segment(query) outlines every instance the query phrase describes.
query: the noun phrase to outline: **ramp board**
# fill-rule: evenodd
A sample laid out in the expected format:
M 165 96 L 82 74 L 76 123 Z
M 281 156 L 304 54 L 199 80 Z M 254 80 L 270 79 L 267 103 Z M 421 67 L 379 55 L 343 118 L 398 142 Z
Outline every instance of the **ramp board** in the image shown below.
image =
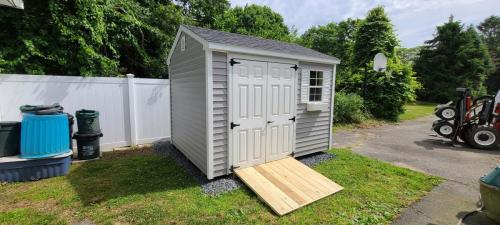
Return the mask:
M 288 213 L 313 202 L 342 190 L 344 188 L 293 158 L 289 157 L 287 158 L 259 165 L 235 170 L 236 175 L 264 201 L 268 205 L 279 215 L 284 215 Z

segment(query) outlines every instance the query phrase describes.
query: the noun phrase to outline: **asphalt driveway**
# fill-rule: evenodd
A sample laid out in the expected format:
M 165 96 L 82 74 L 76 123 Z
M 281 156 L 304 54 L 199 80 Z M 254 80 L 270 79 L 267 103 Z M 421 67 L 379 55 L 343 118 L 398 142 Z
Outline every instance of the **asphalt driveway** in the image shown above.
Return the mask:
M 478 179 L 493 169 L 500 161 L 500 149 L 493 151 L 485 151 L 472 149 L 465 146 L 452 146 L 445 140 L 435 135 L 430 129 L 434 117 L 427 117 L 416 120 L 404 122 L 397 125 L 385 125 L 377 128 L 361 129 L 346 131 L 334 131 L 334 147 L 350 147 L 357 153 L 382 160 L 403 167 L 442 177 L 447 180 L 427 195 L 424 199 L 414 204 L 399 216 L 392 224 L 419 224 L 457 224 L 458 220 L 468 212 L 476 209 L 479 198 L 479 192 Z M 480 214 L 476 214 L 467 218 L 463 223 L 480 225 L 497 224 Z

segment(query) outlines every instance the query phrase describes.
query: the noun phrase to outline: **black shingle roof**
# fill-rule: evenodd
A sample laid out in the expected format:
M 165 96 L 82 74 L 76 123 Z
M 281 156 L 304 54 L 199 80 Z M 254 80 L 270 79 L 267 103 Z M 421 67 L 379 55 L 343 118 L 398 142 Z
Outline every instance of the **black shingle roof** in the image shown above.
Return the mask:
M 311 57 L 329 60 L 338 61 L 338 59 L 336 58 L 296 44 L 283 42 L 279 41 L 260 38 L 251 36 L 232 33 L 192 26 L 186 25 L 182 25 L 203 39 L 211 43 L 215 43 L 228 45 L 252 48 L 288 54 L 295 55 Z

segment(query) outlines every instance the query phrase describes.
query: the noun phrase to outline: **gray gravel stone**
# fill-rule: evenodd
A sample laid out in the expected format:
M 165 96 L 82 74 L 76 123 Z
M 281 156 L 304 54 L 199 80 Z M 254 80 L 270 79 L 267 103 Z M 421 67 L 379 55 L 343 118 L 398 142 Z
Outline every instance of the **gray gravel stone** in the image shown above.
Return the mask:
M 300 157 L 297 158 L 299 161 L 308 166 L 311 167 L 325 161 L 333 159 L 335 156 L 335 155 L 331 153 L 319 152 L 320 153 L 316 153 Z
M 161 139 L 153 143 L 154 152 L 162 156 L 167 156 L 174 160 L 179 165 L 185 169 L 187 173 L 191 175 L 200 185 L 204 194 L 212 196 L 216 196 L 240 188 L 243 184 L 236 176 L 230 175 L 219 177 L 209 181 L 204 174 L 189 160 L 177 149 L 165 139 Z M 334 155 L 329 153 L 318 153 L 298 158 L 301 162 L 310 167 L 327 160 L 334 158 Z

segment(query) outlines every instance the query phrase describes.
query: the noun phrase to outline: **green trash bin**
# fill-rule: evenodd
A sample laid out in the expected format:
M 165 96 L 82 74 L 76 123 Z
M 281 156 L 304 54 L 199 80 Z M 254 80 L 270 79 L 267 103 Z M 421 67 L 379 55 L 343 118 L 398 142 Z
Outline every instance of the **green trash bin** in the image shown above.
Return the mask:
M 84 109 L 76 111 L 76 116 L 78 129 L 78 133 L 81 134 L 97 134 L 101 133 L 100 125 L 99 120 L 99 112 L 94 110 L 89 110 Z
M 100 139 L 103 135 L 102 133 L 90 134 L 82 134 L 78 132 L 74 134 L 73 138 L 77 140 L 78 159 L 83 160 L 85 160 L 97 158 L 100 156 Z
M 0 122 L 0 157 L 19 155 L 20 153 L 20 143 L 21 123 L 19 122 L 10 121 L 6 121 L 4 122 Z

